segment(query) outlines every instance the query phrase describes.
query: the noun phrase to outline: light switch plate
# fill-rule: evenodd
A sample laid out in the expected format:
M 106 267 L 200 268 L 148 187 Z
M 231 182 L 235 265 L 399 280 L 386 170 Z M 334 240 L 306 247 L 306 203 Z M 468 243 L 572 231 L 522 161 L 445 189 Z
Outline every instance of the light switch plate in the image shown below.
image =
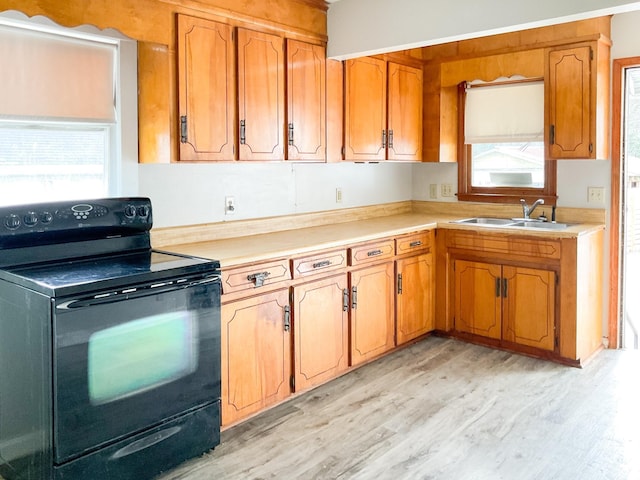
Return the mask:
M 587 198 L 588 203 L 596 204 L 600 205 L 604 205 L 605 199 L 605 187 L 588 187 L 588 200 Z
M 437 199 L 437 184 L 430 184 L 429 189 L 429 193 L 430 199 Z

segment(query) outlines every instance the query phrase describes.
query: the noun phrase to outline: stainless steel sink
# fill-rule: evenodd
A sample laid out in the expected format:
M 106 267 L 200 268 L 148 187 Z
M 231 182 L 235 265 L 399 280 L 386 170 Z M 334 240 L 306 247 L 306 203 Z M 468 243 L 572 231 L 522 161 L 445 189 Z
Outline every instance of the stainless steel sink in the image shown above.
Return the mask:
M 517 219 L 511 219 L 487 217 L 473 217 L 464 219 L 452 221 L 452 223 L 475 225 L 484 226 L 488 226 L 535 229 L 550 230 L 564 230 L 571 225 L 564 223 L 541 222 L 543 221 L 533 219 L 529 220 Z
M 483 217 L 474 217 L 460 220 L 456 220 L 451 223 L 487 225 L 503 226 L 510 225 L 516 223 L 514 220 L 510 219 L 499 218 Z
M 539 229 L 558 230 L 563 230 L 569 227 L 571 225 L 564 223 L 537 222 L 515 222 L 508 226 L 512 227 L 533 228 Z

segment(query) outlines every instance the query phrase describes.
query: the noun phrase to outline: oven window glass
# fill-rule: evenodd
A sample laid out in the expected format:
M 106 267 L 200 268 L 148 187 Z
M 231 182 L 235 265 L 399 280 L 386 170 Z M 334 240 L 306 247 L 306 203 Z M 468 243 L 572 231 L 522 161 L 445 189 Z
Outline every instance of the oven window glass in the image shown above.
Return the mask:
M 196 312 L 180 311 L 150 316 L 95 332 L 90 336 L 88 348 L 88 385 L 90 402 L 94 405 L 103 404 L 155 388 L 195 372 L 198 362 L 198 329 Z

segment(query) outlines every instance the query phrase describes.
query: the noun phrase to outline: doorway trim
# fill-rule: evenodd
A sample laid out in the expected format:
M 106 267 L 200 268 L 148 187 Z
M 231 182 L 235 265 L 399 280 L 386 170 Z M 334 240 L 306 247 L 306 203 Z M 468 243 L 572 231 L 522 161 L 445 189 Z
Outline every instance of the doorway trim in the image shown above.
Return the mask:
M 621 227 L 621 211 L 622 193 L 621 189 L 622 157 L 622 136 L 623 114 L 622 104 L 623 92 L 623 72 L 627 68 L 640 66 L 640 56 L 612 60 L 612 124 L 611 139 L 612 143 L 611 154 L 611 189 L 609 255 L 610 260 L 609 267 L 609 284 L 610 288 L 608 326 L 609 348 L 615 349 L 619 347 L 620 305 L 620 265 Z

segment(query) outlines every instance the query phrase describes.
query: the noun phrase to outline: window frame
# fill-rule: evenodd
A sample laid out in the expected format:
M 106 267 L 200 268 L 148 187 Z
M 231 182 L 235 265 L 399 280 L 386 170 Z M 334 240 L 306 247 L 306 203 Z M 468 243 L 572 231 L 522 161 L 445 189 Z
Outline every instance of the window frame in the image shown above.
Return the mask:
M 465 108 L 467 81 L 458 84 L 458 139 L 457 143 L 458 177 L 458 192 L 457 196 L 459 201 L 494 203 L 517 203 L 524 198 L 528 203 L 540 198 L 544 199 L 546 205 L 556 205 L 557 199 L 557 164 L 555 160 L 548 159 L 545 154 L 544 169 L 545 180 L 543 188 L 501 187 L 478 187 L 472 185 L 472 144 L 464 144 L 465 118 Z M 530 78 L 525 80 L 515 80 L 507 82 L 500 82 L 500 84 L 511 83 L 522 83 L 532 81 Z

